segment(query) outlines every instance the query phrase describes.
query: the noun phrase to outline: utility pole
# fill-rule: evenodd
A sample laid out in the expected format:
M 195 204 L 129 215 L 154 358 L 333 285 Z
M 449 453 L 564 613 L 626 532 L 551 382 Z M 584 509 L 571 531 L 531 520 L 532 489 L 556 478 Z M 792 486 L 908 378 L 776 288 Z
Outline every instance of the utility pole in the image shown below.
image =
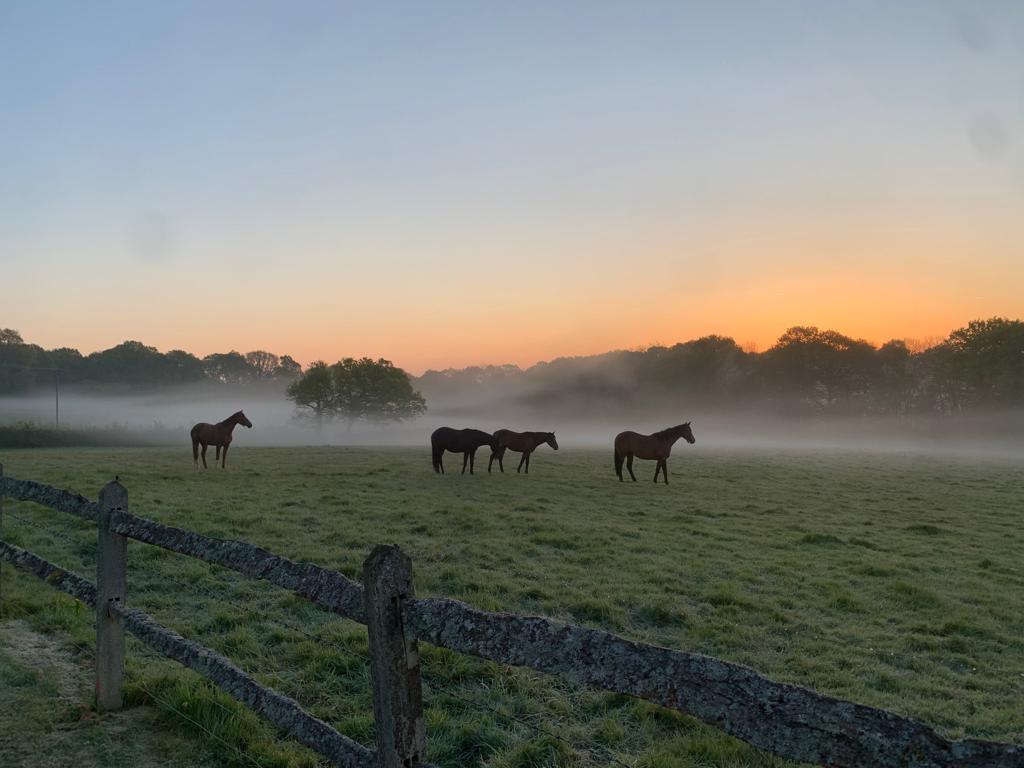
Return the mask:
M 55 398 L 55 428 L 59 428 L 59 411 L 60 381 L 59 376 L 61 369 L 53 367 L 18 366 L 16 365 L 0 365 L 0 367 L 16 370 L 39 371 L 48 371 L 52 372 L 54 376 Z

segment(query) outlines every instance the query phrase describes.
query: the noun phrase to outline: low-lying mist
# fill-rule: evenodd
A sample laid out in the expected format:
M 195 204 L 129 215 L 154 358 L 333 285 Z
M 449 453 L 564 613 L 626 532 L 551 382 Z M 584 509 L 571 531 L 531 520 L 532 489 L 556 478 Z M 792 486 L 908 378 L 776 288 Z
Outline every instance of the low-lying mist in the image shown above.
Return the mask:
M 129 442 L 190 447 L 189 430 L 196 421 L 218 422 L 242 408 L 255 428 L 236 427 L 235 446 L 357 445 L 382 446 L 427 446 L 431 432 L 439 426 L 472 427 L 490 431 L 502 428 L 556 432 L 560 444 L 567 447 L 610 449 L 615 433 L 628 429 L 648 433 L 690 420 L 697 440 L 696 449 L 759 450 L 841 450 L 892 451 L 1024 456 L 1024 410 L 979 413 L 968 416 L 924 416 L 903 418 L 783 416 L 766 406 L 704 407 L 617 411 L 596 403 L 592 414 L 536 403 L 495 398 L 472 401 L 462 398 L 432 400 L 428 414 L 412 422 L 384 424 L 357 422 L 349 430 L 343 422 L 317 423 L 298 414 L 289 400 L 263 392 L 214 393 L 185 390 L 156 394 L 113 396 L 61 393 L 60 427 L 76 429 L 115 429 Z M 0 398 L 0 426 L 27 422 L 45 429 L 54 427 L 54 395 Z M 677 450 L 691 450 L 681 444 Z

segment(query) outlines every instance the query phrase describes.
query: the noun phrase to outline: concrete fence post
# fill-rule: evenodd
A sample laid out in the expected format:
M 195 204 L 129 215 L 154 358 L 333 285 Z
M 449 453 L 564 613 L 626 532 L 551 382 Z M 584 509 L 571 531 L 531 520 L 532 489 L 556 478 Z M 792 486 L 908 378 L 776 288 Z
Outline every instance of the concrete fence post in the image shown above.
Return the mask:
M 126 537 L 110 531 L 110 514 L 115 511 L 127 511 L 128 503 L 126 490 L 116 479 L 104 487 L 99 496 L 100 509 L 98 523 L 96 623 L 96 695 L 97 709 L 101 711 L 118 710 L 122 705 L 122 686 L 124 674 L 124 629 L 119 615 L 108 607 L 114 602 L 124 604 L 126 597 Z
M 374 549 L 364 563 L 363 572 L 365 606 L 371 658 L 378 765 L 382 768 L 410 768 L 425 760 L 426 738 L 417 641 L 405 634 L 402 616 L 402 601 L 414 596 L 411 561 L 398 547 L 381 545 Z

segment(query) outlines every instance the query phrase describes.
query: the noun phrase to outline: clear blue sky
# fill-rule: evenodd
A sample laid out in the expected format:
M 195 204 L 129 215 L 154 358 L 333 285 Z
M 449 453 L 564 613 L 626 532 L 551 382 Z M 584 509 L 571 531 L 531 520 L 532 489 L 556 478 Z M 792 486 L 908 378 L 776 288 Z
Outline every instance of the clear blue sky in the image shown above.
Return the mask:
M 941 334 L 976 315 L 1024 313 L 1024 2 L 832 2 L 198 3 L 4 3 L 0 10 L 0 255 L 6 280 L 0 320 L 38 343 L 96 349 L 130 338 L 199 352 L 266 347 L 303 358 L 382 354 L 411 369 L 475 362 L 517 362 L 722 332 L 763 346 L 790 324 L 815 323 L 870 337 Z M 623 295 L 641 307 L 615 317 Z

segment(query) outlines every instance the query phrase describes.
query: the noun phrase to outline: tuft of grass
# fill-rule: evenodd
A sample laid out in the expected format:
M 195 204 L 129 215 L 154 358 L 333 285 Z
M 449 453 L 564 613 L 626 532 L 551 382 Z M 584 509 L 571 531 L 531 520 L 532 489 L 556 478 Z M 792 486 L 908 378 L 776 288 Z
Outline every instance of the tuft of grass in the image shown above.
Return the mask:
M 888 590 L 890 594 L 901 607 L 915 609 L 933 609 L 941 607 L 943 603 L 939 596 L 926 588 L 919 585 L 902 581 L 896 581 L 889 585 Z

